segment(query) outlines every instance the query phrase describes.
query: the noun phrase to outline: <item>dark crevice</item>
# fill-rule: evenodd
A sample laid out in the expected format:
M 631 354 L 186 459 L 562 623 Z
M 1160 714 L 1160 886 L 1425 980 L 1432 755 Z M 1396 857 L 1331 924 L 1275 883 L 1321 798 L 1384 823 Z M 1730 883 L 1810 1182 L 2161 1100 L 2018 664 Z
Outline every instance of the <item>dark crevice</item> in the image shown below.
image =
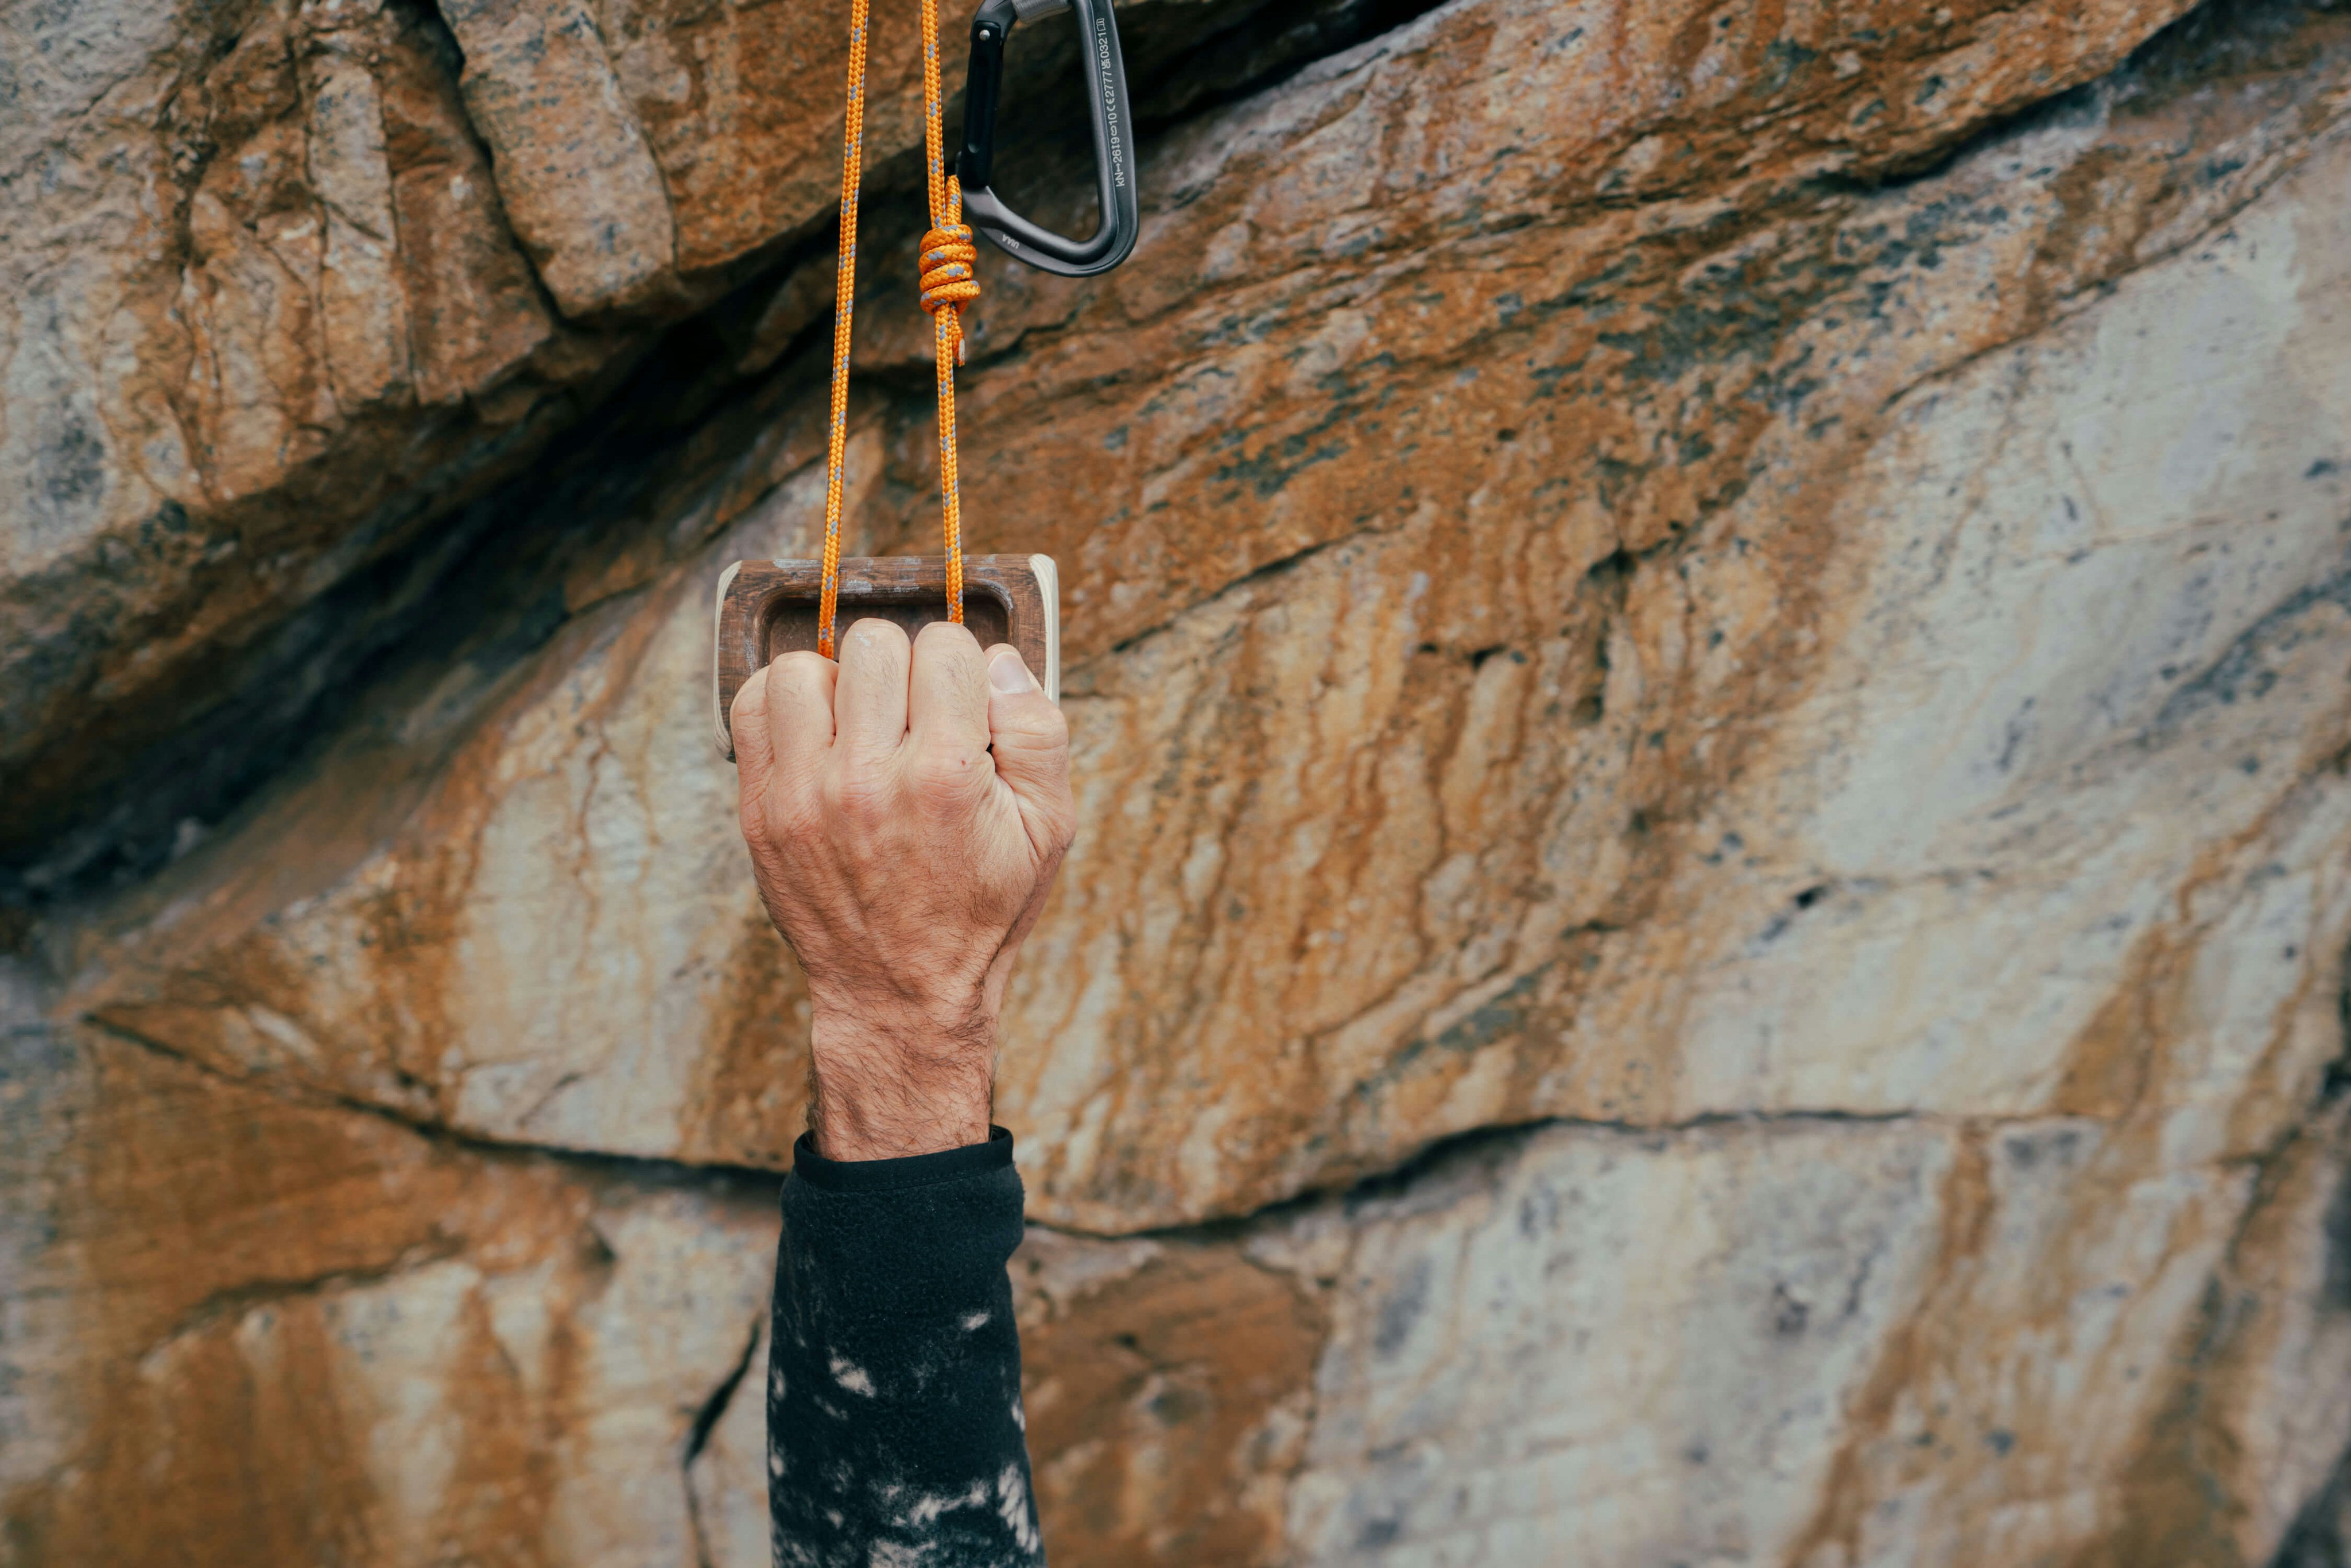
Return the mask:
M 1509 1157 L 1531 1138 L 1559 1128 L 1654 1139 L 1697 1132 L 1802 1126 L 1879 1126 L 1967 1121 L 1979 1125 L 2030 1124 L 2065 1117 L 1952 1118 L 1919 1111 L 1855 1112 L 1829 1109 L 1792 1109 L 1761 1113 L 1707 1113 L 1664 1124 L 1558 1115 L 1472 1128 L 1426 1144 L 1392 1166 L 1314 1186 L 1245 1212 L 1131 1231 L 1100 1231 L 1030 1219 L 1031 1228 L 1073 1237 L 1098 1239 L 1210 1239 L 1234 1237 L 1336 1198 L 1351 1205 L 1398 1195 L 1430 1176 L 1470 1163 Z M 784 1173 L 756 1167 L 632 1155 L 560 1145 L 512 1142 L 464 1132 L 360 1100 L 311 1088 L 263 1084 L 188 1055 L 164 1042 L 104 1020 L 85 1018 L 84 1027 L 193 1071 L 287 1102 L 376 1118 L 452 1151 L 492 1161 L 556 1162 L 571 1170 L 634 1187 L 698 1190 L 722 1197 L 771 1197 L 778 1191 Z
M 2351 1449 L 2346 1449 L 2325 1481 L 2299 1511 L 2267 1568 L 2351 1568 Z
M 186 1053 L 166 1042 L 105 1019 L 85 1017 L 78 1023 L 100 1035 L 223 1082 L 293 1105 L 366 1116 L 392 1125 L 437 1146 L 486 1162 L 556 1163 L 583 1175 L 642 1189 L 687 1189 L 722 1197 L 770 1197 L 780 1188 L 782 1171 L 720 1162 L 695 1162 L 555 1145 L 500 1139 L 465 1131 L 351 1096 L 305 1084 L 296 1085 L 234 1072 Z
M 677 400 L 674 355 L 664 343 L 599 416 L 536 460 L 533 475 L 455 510 L 424 537 L 339 581 L 246 648 L 220 655 L 202 673 L 214 698 L 141 754 L 138 766 L 70 821 L 11 841 L 0 863 L 0 903 L 36 909 L 148 877 L 228 817 L 271 779 L 307 759 L 351 710 L 350 697 L 390 670 L 431 659 L 509 665 L 545 642 L 565 620 L 559 577 L 545 569 L 565 560 L 577 536 L 561 523 L 566 509 L 517 504 L 542 489 L 586 508 L 630 472 L 625 464 L 589 468 L 582 461 L 591 454 L 645 460 L 647 429 Z M 542 527 L 517 529 L 517 512 Z M 531 548 L 518 550 L 517 534 L 528 532 Z
M 1818 177 L 1814 187 L 1828 192 L 1866 193 L 1901 189 L 1939 179 L 1973 156 L 2031 131 L 2093 120 L 2109 110 L 2151 97 L 2167 97 L 2238 70 L 2257 69 L 2312 16 L 2351 8 L 2351 0 L 2206 0 L 2137 46 L 2116 69 L 2097 79 L 1983 121 L 1960 139 L 1927 150 L 1915 158 L 1862 172 L 1841 171 Z
M 2325 1212 L 2322 1227 L 2325 1262 L 2324 1298 L 2325 1304 L 2337 1312 L 2351 1312 L 2351 1167 L 2337 1171 L 2335 1190 Z M 2340 1048 L 2323 1076 L 2318 1108 L 2322 1114 L 2340 1104 L 2351 1090 L 2351 947 L 2347 947 L 2340 960 L 2336 1009 Z M 2351 1497 L 2345 1498 L 2345 1506 L 2351 1506 Z
M 689 1470 L 704 1451 L 713 1430 L 726 1411 L 755 1360 L 762 1334 L 760 1323 L 756 1318 L 737 1363 L 698 1409 L 690 1428 L 683 1456 L 683 1466 Z
M 2146 749 L 2158 749 L 2173 737 L 2187 720 L 2206 708 L 2259 700 L 2275 685 L 2277 656 L 2314 634 L 2303 622 L 2312 611 L 2322 608 L 2351 612 L 2351 556 L 2331 577 L 2296 588 L 2238 634 L 2217 658 L 2174 690 L 2147 730 L 2141 743 Z M 2341 531 L 2351 531 L 2351 518 L 2346 518 Z
M 740 1358 L 696 1412 L 685 1443 L 681 1464 L 688 1526 L 694 1547 L 696 1568 L 716 1568 L 707 1527 L 702 1516 L 701 1500 L 693 1481 L 693 1469 L 705 1448 L 711 1434 L 730 1406 L 754 1361 L 762 1337 L 762 1322 L 756 1317 Z
M 2167 94 L 2195 89 L 2212 77 L 2269 67 L 2280 49 L 2292 49 L 2294 36 L 2313 16 L 2351 13 L 2351 0 L 2204 0 L 2135 49 L 2116 78 L 2127 94 Z
M 1389 1166 L 1333 1182 L 1315 1185 L 1253 1209 L 1131 1231 L 1108 1231 L 1029 1219 L 1030 1228 L 1086 1239 L 1190 1241 L 1239 1240 L 1334 1202 L 1350 1209 L 1400 1197 L 1425 1183 L 1474 1169 L 1497 1170 L 1513 1161 L 1531 1140 L 1559 1130 L 1656 1141 L 1695 1134 L 1802 1128 L 1964 1124 L 1991 1127 L 2066 1122 L 2076 1118 L 2060 1116 L 1958 1117 L 1910 1110 L 1875 1113 L 1814 1109 L 1749 1113 L 1706 1113 L 1673 1122 L 1651 1123 L 1574 1116 L 1549 1116 L 1486 1124 L 1433 1140 Z
M 1950 142 L 1938 144 L 1914 159 L 1860 170 L 1841 170 L 1819 175 L 1811 182 L 1812 188 L 1827 193 L 1868 195 L 1895 192 L 1942 179 L 1981 152 L 2031 131 L 2095 120 L 2105 103 L 2110 83 L 2102 78 L 1984 120 L 1965 135 Z
M 1127 652 L 1168 631 L 1181 612 L 1292 573 L 1312 559 L 1361 539 L 1378 530 L 1367 530 L 1314 543 L 1257 567 L 1222 585 L 1205 599 L 1172 607 L 1176 613 L 1126 635 L 1104 651 L 1112 656 Z
M 1586 570 L 1586 578 L 1593 585 L 1621 599 L 1625 585 L 1633 578 L 1638 568 L 1640 559 L 1621 546 Z
M 193 1307 L 155 1337 L 153 1344 L 165 1344 L 228 1319 L 238 1318 L 257 1308 L 319 1297 L 332 1291 L 377 1284 L 456 1255 L 455 1247 L 443 1243 L 411 1250 L 379 1267 L 336 1270 L 296 1280 L 256 1281 L 214 1293 Z
M 1146 53 L 1140 60 L 1155 82 L 1136 92 L 1135 111 L 1139 126 L 1147 133 L 1275 89 L 1317 62 L 1397 29 L 1447 2 L 1439 0 L 1278 0 L 1259 10 L 1273 25 L 1230 30 L 1189 47 L 1181 68 L 1171 72 L 1156 68 Z
M 2295 1165 L 2296 1149 L 2315 1138 L 2326 1142 L 2320 1156 L 2332 1166 L 2333 1192 L 2320 1216 L 2315 1243 L 2323 1251 L 2316 1310 L 2322 1314 L 2351 1314 L 2351 1168 L 2346 1167 L 2345 1124 L 2337 1110 L 2336 1076 L 2351 1055 L 2351 950 L 2346 950 L 2337 984 L 2341 1047 L 2308 1113 L 2294 1119 L 2274 1142 L 2248 1160 L 2255 1178 L 2219 1264 L 2208 1279 L 2195 1329 L 2179 1359 L 2188 1375 L 2173 1396 L 2171 1414 L 2158 1422 L 2152 1434 L 2180 1446 L 2180 1458 L 2198 1475 L 2210 1478 L 2214 1466 L 2199 1455 L 2199 1438 L 2234 1445 L 2216 1411 L 2223 1391 L 2210 1386 L 2208 1374 L 2231 1355 L 2231 1343 L 2273 1309 L 2247 1288 L 2241 1254 L 2260 1218 L 2281 1202 Z M 2337 1458 L 2327 1478 L 2304 1500 L 2266 1568 L 2351 1568 L 2346 1526 L 2351 1526 L 2351 1448 Z M 2213 1489 L 2210 1506 L 2192 1521 L 2199 1529 L 2223 1517 L 2230 1500 L 2215 1480 L 2206 1480 Z M 2234 1563 L 2239 1556 L 2225 1536 L 2211 1538 L 2210 1550 Z M 2125 1551 L 2137 1549 L 2137 1542 L 2124 1538 Z
M 2351 1170 L 2338 1174 L 2335 1190 L 2321 1220 L 2325 1268 L 2323 1295 L 2324 1305 L 2335 1312 L 2351 1313 Z
M 2336 1011 L 2341 1047 L 2335 1058 L 2329 1063 L 2322 1083 L 2322 1102 L 2332 1104 L 2351 1093 L 2351 946 L 2347 946 L 2342 959 L 2336 1002 Z

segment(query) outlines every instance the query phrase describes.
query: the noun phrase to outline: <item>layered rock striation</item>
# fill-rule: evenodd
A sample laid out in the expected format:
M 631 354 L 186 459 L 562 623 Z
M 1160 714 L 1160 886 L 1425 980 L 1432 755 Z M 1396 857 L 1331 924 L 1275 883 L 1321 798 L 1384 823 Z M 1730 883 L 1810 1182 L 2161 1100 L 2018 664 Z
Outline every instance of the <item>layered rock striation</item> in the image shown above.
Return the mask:
M 1039 1494 L 1058 1562 L 2316 1567 L 2343 1558 L 2351 1425 L 2351 12 L 2285 0 L 1822 7 L 1162 0 L 1133 6 L 1146 230 L 1133 265 L 1079 285 L 988 262 L 962 401 L 970 542 L 1059 557 L 1082 833 L 1012 992 L 999 1080 L 1038 1226 L 1019 1264 Z M 8 137 L 0 696 L 10 1071 L 0 1085 L 0 1562 L 766 1562 L 759 1308 L 805 1071 L 802 988 L 751 893 L 706 716 L 709 583 L 729 559 L 809 553 L 820 528 L 840 39 L 820 7 L 284 1 L 0 20 L 27 43 Z M 879 17 L 849 522 L 860 550 L 922 550 L 935 528 L 926 331 L 910 289 L 919 82 L 911 16 Z M 1037 137 L 1021 193 L 1050 210 L 1081 165 Z M 1062 54 L 1024 65 L 1043 115 Z

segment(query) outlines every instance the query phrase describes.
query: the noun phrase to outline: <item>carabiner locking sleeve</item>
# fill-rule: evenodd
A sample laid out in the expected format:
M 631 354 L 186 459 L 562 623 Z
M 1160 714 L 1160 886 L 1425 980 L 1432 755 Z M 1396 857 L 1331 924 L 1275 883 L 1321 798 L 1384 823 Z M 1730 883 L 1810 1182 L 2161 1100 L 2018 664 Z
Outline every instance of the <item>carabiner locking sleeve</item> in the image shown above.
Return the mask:
M 983 0 L 973 25 L 964 141 L 957 163 L 967 221 L 1016 258 L 1045 271 L 1075 277 L 1104 273 L 1128 258 L 1138 236 L 1139 217 L 1127 85 L 1110 0 Z M 1101 217 L 1094 236 L 1081 243 L 1053 234 L 1014 214 L 991 190 L 996 121 L 1001 91 L 1004 48 L 1015 24 L 1074 10 L 1086 58 Z

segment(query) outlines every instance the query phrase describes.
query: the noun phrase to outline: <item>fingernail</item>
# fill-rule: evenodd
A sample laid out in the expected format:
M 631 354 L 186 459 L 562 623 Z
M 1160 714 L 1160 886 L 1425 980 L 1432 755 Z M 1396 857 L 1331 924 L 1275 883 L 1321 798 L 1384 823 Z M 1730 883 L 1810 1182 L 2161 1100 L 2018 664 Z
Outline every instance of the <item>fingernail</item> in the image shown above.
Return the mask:
M 996 690 L 1008 694 L 1020 694 L 1036 688 L 1036 681 L 1017 652 L 1008 650 L 994 658 L 990 663 L 989 674 L 991 685 Z

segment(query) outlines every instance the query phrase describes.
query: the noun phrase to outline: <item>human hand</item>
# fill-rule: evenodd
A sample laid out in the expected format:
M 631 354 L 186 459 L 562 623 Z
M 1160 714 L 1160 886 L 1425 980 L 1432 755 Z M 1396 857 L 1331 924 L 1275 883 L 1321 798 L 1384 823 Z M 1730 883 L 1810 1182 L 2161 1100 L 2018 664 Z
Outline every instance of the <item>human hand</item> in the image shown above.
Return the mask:
M 751 676 L 732 703 L 743 831 L 766 909 L 799 959 L 811 996 L 815 1094 L 811 1120 L 817 1151 L 829 1159 L 868 1161 L 983 1143 L 988 1135 L 997 1020 L 1012 963 L 1039 915 L 1075 829 L 1064 718 L 1009 645 L 983 652 L 964 626 L 927 624 L 912 644 L 896 624 L 869 618 L 848 629 L 838 665 L 813 653 L 788 653 Z

